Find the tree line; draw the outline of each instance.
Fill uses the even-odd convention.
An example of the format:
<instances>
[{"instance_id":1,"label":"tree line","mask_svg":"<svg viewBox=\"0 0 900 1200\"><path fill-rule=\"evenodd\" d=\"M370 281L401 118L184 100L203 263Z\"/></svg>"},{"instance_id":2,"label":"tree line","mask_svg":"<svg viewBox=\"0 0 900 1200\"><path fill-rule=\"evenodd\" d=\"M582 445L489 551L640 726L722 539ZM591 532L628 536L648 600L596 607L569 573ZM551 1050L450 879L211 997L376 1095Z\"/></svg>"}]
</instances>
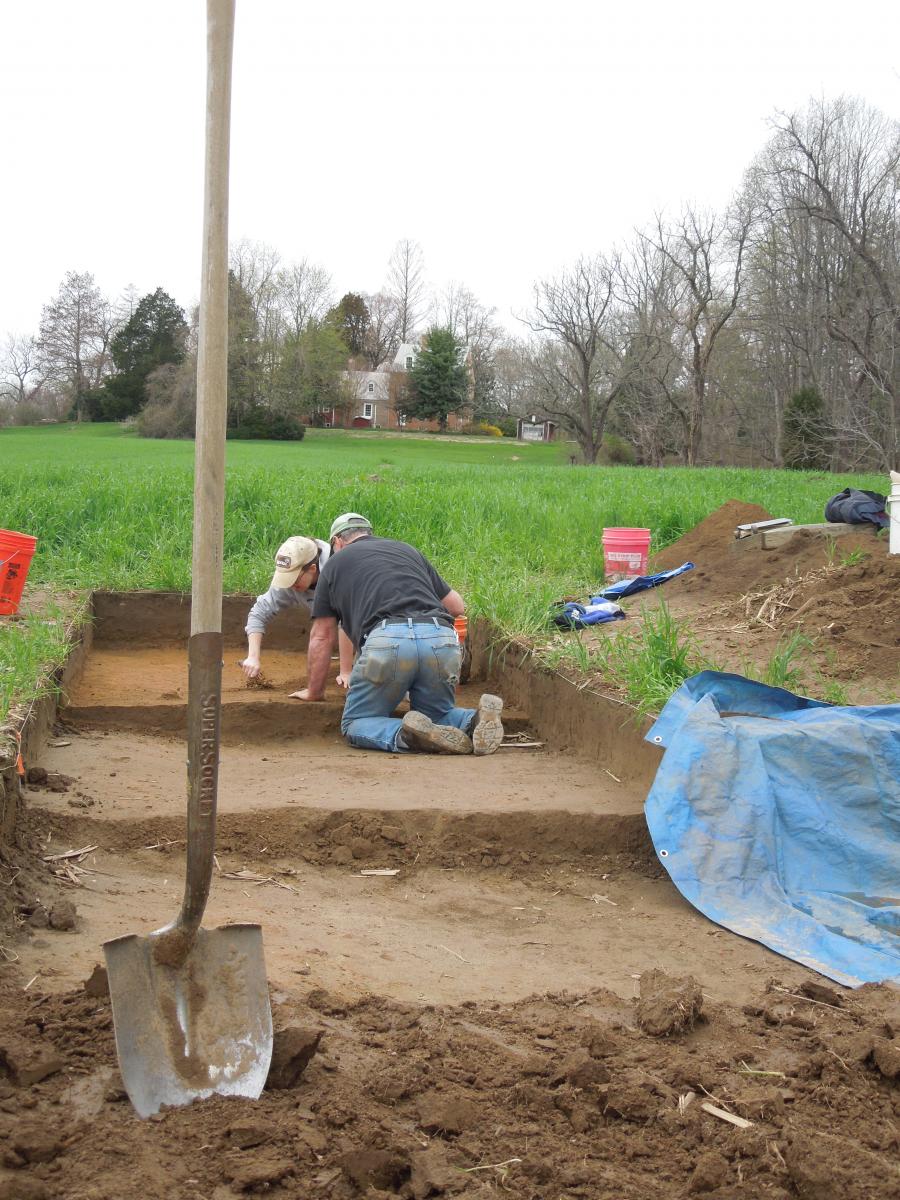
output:
<instances>
[{"instance_id":1,"label":"tree line","mask_svg":"<svg viewBox=\"0 0 900 1200\"><path fill-rule=\"evenodd\" d=\"M857 100L812 101L804 113L774 117L768 142L746 172L742 185L724 213L685 207L676 217L659 217L623 249L583 259L556 278L539 281L527 322L534 336L527 348L528 385L542 400L540 408L573 431L586 461L595 461L607 430L625 436L643 463L742 463L837 469L897 467L900 454L900 226L900 125Z\"/></svg>"},{"instance_id":2,"label":"tree line","mask_svg":"<svg viewBox=\"0 0 900 1200\"><path fill-rule=\"evenodd\" d=\"M471 363L476 399L489 392L489 354L501 331L490 314L467 290L455 285L436 298L426 294L422 249L412 241L399 242L390 260L384 289L372 295L349 292L336 301L331 279L325 268L305 261L285 264L272 246L245 240L230 248L228 341L228 426L234 436L295 437L316 413L355 401L354 373L383 367L405 341L416 341L417 361L402 395L404 412L445 422L447 414L473 403L464 357ZM198 312L186 313L162 287L140 298L131 290L115 302L104 296L90 273L69 272L43 310L37 334L7 339L0 372L0 399L8 416L19 424L67 417L79 421L136 419L140 431L150 436L190 436L194 424Z\"/></svg>"},{"instance_id":3,"label":"tree line","mask_svg":"<svg viewBox=\"0 0 900 1200\"><path fill-rule=\"evenodd\" d=\"M537 280L516 337L464 285L454 284L437 296L427 293L422 249L412 240L397 244L381 291L335 297L327 270L307 262L286 265L269 245L242 241L230 255L229 421L236 429L267 421L295 421L348 398L347 366L373 370L390 361L401 343L437 340L447 371L457 371L455 387L434 386L443 406L468 403L476 420L533 415L554 420L577 444L581 459L590 464L612 456L649 465L723 463L840 469L897 467L900 454L900 124L857 99L812 100L803 112L775 115L765 144L722 213L686 206L676 214L659 214L626 244L583 257L555 276ZM8 339L0 386L10 412L112 419L136 414L147 432L188 432L192 419L195 324L163 291L110 304L88 275L69 274L43 313L36 336ZM459 355L466 352L472 386L459 387ZM414 385L404 403L416 404Z\"/></svg>"}]
</instances>

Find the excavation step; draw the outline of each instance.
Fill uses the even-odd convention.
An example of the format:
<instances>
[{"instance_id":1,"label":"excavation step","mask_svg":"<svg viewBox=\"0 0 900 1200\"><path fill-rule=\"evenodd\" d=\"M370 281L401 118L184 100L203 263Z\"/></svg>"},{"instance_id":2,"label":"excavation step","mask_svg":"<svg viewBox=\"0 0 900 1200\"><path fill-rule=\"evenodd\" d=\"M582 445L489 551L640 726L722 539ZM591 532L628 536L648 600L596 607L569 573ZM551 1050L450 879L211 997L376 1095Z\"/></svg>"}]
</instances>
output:
<instances>
[{"instance_id":1,"label":"excavation step","mask_svg":"<svg viewBox=\"0 0 900 1200\"><path fill-rule=\"evenodd\" d=\"M253 738L223 748L219 786L219 844L244 837L247 844L292 847L317 861L330 862L356 840L371 837L374 849L394 862L433 861L455 865L459 856L526 855L525 862L540 863L568 854L579 858L605 853L651 854L640 792L621 788L609 775L584 760L543 749L508 747L484 757L395 754L353 750L336 731L329 736L307 736L287 742L259 742ZM27 791L29 808L65 821L78 821L87 841L96 840L101 826L115 826L114 843L126 849L183 837L186 769L184 741L140 733L95 730L69 734L46 748L40 765L68 789L58 792L45 786ZM350 821L357 824L342 837L333 835Z\"/></svg>"},{"instance_id":2,"label":"excavation step","mask_svg":"<svg viewBox=\"0 0 900 1200\"><path fill-rule=\"evenodd\" d=\"M184 734L187 727L187 654L179 647L108 647L94 645L81 674L65 698L62 714L66 720L85 727ZM313 704L290 698L290 694L306 684L306 657L302 652L274 650L263 655L263 686L249 686L238 664L240 649L227 648L222 683L222 738L227 744L243 738L266 739L288 738L339 731L345 693L334 681L339 666L334 662L324 701ZM484 685L464 684L456 692L460 706L475 708ZM527 731L527 719L522 711L510 710L504 714L504 727L510 734Z\"/></svg>"},{"instance_id":3,"label":"excavation step","mask_svg":"<svg viewBox=\"0 0 900 1200\"><path fill-rule=\"evenodd\" d=\"M293 856L254 856L221 848L204 925L210 929L229 922L258 921L262 925L268 978L276 998L281 989L324 987L350 999L369 992L404 1001L432 1003L471 1001L496 1004L550 991L580 993L601 986L628 998L636 994L639 974L652 968L697 975L710 999L741 1000L775 975L794 989L810 973L757 945L720 931L687 904L664 878L649 879L610 867L589 871L566 866L515 879L496 871L459 869L367 876L356 860L341 868L319 868ZM39 976L43 989L62 990L79 987L100 960L101 942L127 933L148 932L168 922L180 906L184 863L177 847L121 852L102 843L78 864L83 887L70 889L79 913L74 931L34 939L17 947L23 977ZM71 850L71 843L54 835L47 852Z\"/></svg>"}]
</instances>

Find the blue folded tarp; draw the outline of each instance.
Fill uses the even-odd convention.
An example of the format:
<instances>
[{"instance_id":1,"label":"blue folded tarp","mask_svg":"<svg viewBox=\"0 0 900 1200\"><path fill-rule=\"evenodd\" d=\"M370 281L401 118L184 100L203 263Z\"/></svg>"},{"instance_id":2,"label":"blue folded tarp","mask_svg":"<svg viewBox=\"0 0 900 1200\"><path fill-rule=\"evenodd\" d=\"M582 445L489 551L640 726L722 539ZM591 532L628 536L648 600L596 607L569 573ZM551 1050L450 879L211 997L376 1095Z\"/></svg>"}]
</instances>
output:
<instances>
[{"instance_id":1,"label":"blue folded tarp","mask_svg":"<svg viewBox=\"0 0 900 1200\"><path fill-rule=\"evenodd\" d=\"M673 696L646 737L666 750L646 803L646 816L655 848L678 890L707 917L845 985L900 979L900 705L838 708L734 675L708 671L690 678Z\"/></svg>"},{"instance_id":2,"label":"blue folded tarp","mask_svg":"<svg viewBox=\"0 0 900 1200\"><path fill-rule=\"evenodd\" d=\"M605 588L599 593L599 597L614 600L634 594L660 585L694 568L694 563L687 562L678 567L654 574L623 579ZM598 598L592 598L592 604Z\"/></svg>"}]
</instances>

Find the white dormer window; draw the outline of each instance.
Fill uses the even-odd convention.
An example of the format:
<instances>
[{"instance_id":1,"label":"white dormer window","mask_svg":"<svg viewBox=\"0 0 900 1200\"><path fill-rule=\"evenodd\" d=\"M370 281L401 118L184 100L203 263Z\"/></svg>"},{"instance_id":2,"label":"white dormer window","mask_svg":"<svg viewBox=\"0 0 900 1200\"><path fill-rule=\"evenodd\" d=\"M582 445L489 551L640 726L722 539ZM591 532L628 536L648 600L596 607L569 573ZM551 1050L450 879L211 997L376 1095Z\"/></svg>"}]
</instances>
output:
<instances>
[{"instance_id":1,"label":"white dormer window","mask_svg":"<svg viewBox=\"0 0 900 1200\"><path fill-rule=\"evenodd\" d=\"M375 387L374 382L369 381L367 387L368 394L374 394Z\"/></svg>"},{"instance_id":2,"label":"white dormer window","mask_svg":"<svg viewBox=\"0 0 900 1200\"><path fill-rule=\"evenodd\" d=\"M373 404L369 402L365 402L363 406L363 417L371 419L373 415Z\"/></svg>"},{"instance_id":3,"label":"white dormer window","mask_svg":"<svg viewBox=\"0 0 900 1200\"><path fill-rule=\"evenodd\" d=\"M413 355L407 355L405 359L405 364L406 370L411 370L413 365Z\"/></svg>"}]
</instances>

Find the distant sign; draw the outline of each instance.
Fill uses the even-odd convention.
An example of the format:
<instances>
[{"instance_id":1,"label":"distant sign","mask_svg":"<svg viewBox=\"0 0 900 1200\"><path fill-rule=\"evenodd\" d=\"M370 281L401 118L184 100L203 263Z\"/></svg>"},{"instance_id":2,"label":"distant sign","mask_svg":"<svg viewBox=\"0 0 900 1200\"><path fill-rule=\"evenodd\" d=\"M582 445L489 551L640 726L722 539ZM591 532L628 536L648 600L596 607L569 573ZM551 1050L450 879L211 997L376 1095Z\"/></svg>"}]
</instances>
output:
<instances>
[{"instance_id":1,"label":"distant sign","mask_svg":"<svg viewBox=\"0 0 900 1200\"><path fill-rule=\"evenodd\" d=\"M522 440L535 441L543 441L545 436L545 427L543 423L537 424L522 422L520 436Z\"/></svg>"}]
</instances>

